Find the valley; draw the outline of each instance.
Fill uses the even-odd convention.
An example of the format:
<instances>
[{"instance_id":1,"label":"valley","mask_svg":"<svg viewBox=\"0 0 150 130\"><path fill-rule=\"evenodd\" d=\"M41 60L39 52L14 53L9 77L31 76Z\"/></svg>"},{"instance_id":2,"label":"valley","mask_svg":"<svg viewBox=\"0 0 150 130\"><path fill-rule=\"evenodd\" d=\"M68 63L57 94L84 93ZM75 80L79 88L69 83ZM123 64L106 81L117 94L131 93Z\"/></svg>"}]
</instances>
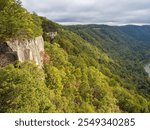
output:
<instances>
[{"instance_id":1,"label":"valley","mask_svg":"<svg viewBox=\"0 0 150 130\"><path fill-rule=\"evenodd\" d=\"M150 52L150 25L139 26L135 25L115 26L92 24L86 25L61 25L37 14L29 12L22 6L20 1L12 0L8 0L6 1L1 1L0 8L0 78L0 112L3 113L145 113L150 112L150 82L147 77L147 73L150 73L150 64L146 65L144 70L143 64L149 60Z\"/></svg>"}]
</instances>

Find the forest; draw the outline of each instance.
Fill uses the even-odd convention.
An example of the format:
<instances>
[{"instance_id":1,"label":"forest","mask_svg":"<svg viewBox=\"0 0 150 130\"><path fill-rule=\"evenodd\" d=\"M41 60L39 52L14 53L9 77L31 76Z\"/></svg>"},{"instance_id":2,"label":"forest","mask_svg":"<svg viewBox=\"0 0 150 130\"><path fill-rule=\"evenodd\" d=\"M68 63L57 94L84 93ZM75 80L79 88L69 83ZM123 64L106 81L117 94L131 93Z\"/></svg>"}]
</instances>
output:
<instances>
[{"instance_id":1,"label":"forest","mask_svg":"<svg viewBox=\"0 0 150 130\"><path fill-rule=\"evenodd\" d=\"M45 48L44 65L41 70L33 61L27 61L22 63L18 61L14 64L10 64L4 67L0 67L0 112L3 113L7 112L14 113L49 113L53 112L62 113L128 113L145 113L150 112L150 81L147 74L144 69L144 65L150 62L150 26L118 26L96 25L76 25L64 26L56 23L44 17L39 16L35 13L30 13L24 8L19 0L0 0L0 42L3 42L7 40L18 39L20 40L25 39L30 39L37 36L43 35ZM57 36L51 40L47 34L51 32L57 32Z\"/></svg>"}]
</instances>

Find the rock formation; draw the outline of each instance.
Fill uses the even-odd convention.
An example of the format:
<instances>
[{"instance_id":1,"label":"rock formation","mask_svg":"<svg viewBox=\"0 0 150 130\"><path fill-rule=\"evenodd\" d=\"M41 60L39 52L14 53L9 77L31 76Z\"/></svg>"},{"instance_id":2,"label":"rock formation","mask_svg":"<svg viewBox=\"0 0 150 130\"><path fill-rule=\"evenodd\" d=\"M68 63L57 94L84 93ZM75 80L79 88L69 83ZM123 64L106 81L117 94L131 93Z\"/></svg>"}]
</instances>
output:
<instances>
[{"instance_id":1,"label":"rock formation","mask_svg":"<svg viewBox=\"0 0 150 130\"><path fill-rule=\"evenodd\" d=\"M57 32L51 32L47 33L47 35L48 39L49 37L49 41L51 41L57 36Z\"/></svg>"},{"instance_id":2,"label":"rock formation","mask_svg":"<svg viewBox=\"0 0 150 130\"><path fill-rule=\"evenodd\" d=\"M17 60L21 61L21 62L29 60L29 61L33 61L38 65L41 67L43 66L43 58L42 56L44 52L44 42L42 36L40 36L30 40L17 41L19 40L12 41L8 41L4 43L0 43L0 66L4 66L8 64L13 63Z\"/></svg>"}]
</instances>

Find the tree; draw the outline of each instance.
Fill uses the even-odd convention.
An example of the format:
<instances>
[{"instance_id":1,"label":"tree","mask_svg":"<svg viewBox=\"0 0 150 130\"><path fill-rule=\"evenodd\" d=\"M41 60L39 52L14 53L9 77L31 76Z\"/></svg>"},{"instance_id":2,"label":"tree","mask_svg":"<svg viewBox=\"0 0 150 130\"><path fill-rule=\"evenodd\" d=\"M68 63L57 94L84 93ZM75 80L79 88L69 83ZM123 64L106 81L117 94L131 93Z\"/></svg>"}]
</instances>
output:
<instances>
[{"instance_id":1,"label":"tree","mask_svg":"<svg viewBox=\"0 0 150 130\"><path fill-rule=\"evenodd\" d=\"M26 39L32 38L34 37L42 34L42 30L40 24L36 22L35 24L35 19L37 20L37 16L36 19L34 14L33 17L27 10L23 8L20 1L18 0L9 0L6 2L2 0L0 0L0 3L2 3L0 13L0 37L1 41L4 41L12 39L12 40L18 39L16 40L22 39Z\"/></svg>"},{"instance_id":2,"label":"tree","mask_svg":"<svg viewBox=\"0 0 150 130\"><path fill-rule=\"evenodd\" d=\"M9 65L4 68L0 68L0 112L53 112L55 111L55 107L51 102L49 98L49 91L46 86L44 82L44 75L43 71L38 68L37 67L37 66L31 63L24 63L22 64L18 64L17 66Z\"/></svg>"}]
</instances>

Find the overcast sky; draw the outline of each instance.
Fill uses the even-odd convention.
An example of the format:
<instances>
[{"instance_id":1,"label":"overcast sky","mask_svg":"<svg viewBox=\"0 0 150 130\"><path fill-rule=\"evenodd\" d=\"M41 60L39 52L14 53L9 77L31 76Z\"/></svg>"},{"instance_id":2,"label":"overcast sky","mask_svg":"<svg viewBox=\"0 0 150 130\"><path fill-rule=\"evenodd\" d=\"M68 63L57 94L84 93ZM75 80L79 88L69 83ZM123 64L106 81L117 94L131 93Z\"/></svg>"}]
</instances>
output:
<instances>
[{"instance_id":1,"label":"overcast sky","mask_svg":"<svg viewBox=\"0 0 150 130\"><path fill-rule=\"evenodd\" d=\"M40 15L48 17L51 20L64 24L71 24L78 23L85 24L89 23L93 24L97 23L106 24L118 25L119 24L150 24L150 0L21 0L23 4L23 6L29 10L29 11L38 13Z\"/></svg>"}]
</instances>

